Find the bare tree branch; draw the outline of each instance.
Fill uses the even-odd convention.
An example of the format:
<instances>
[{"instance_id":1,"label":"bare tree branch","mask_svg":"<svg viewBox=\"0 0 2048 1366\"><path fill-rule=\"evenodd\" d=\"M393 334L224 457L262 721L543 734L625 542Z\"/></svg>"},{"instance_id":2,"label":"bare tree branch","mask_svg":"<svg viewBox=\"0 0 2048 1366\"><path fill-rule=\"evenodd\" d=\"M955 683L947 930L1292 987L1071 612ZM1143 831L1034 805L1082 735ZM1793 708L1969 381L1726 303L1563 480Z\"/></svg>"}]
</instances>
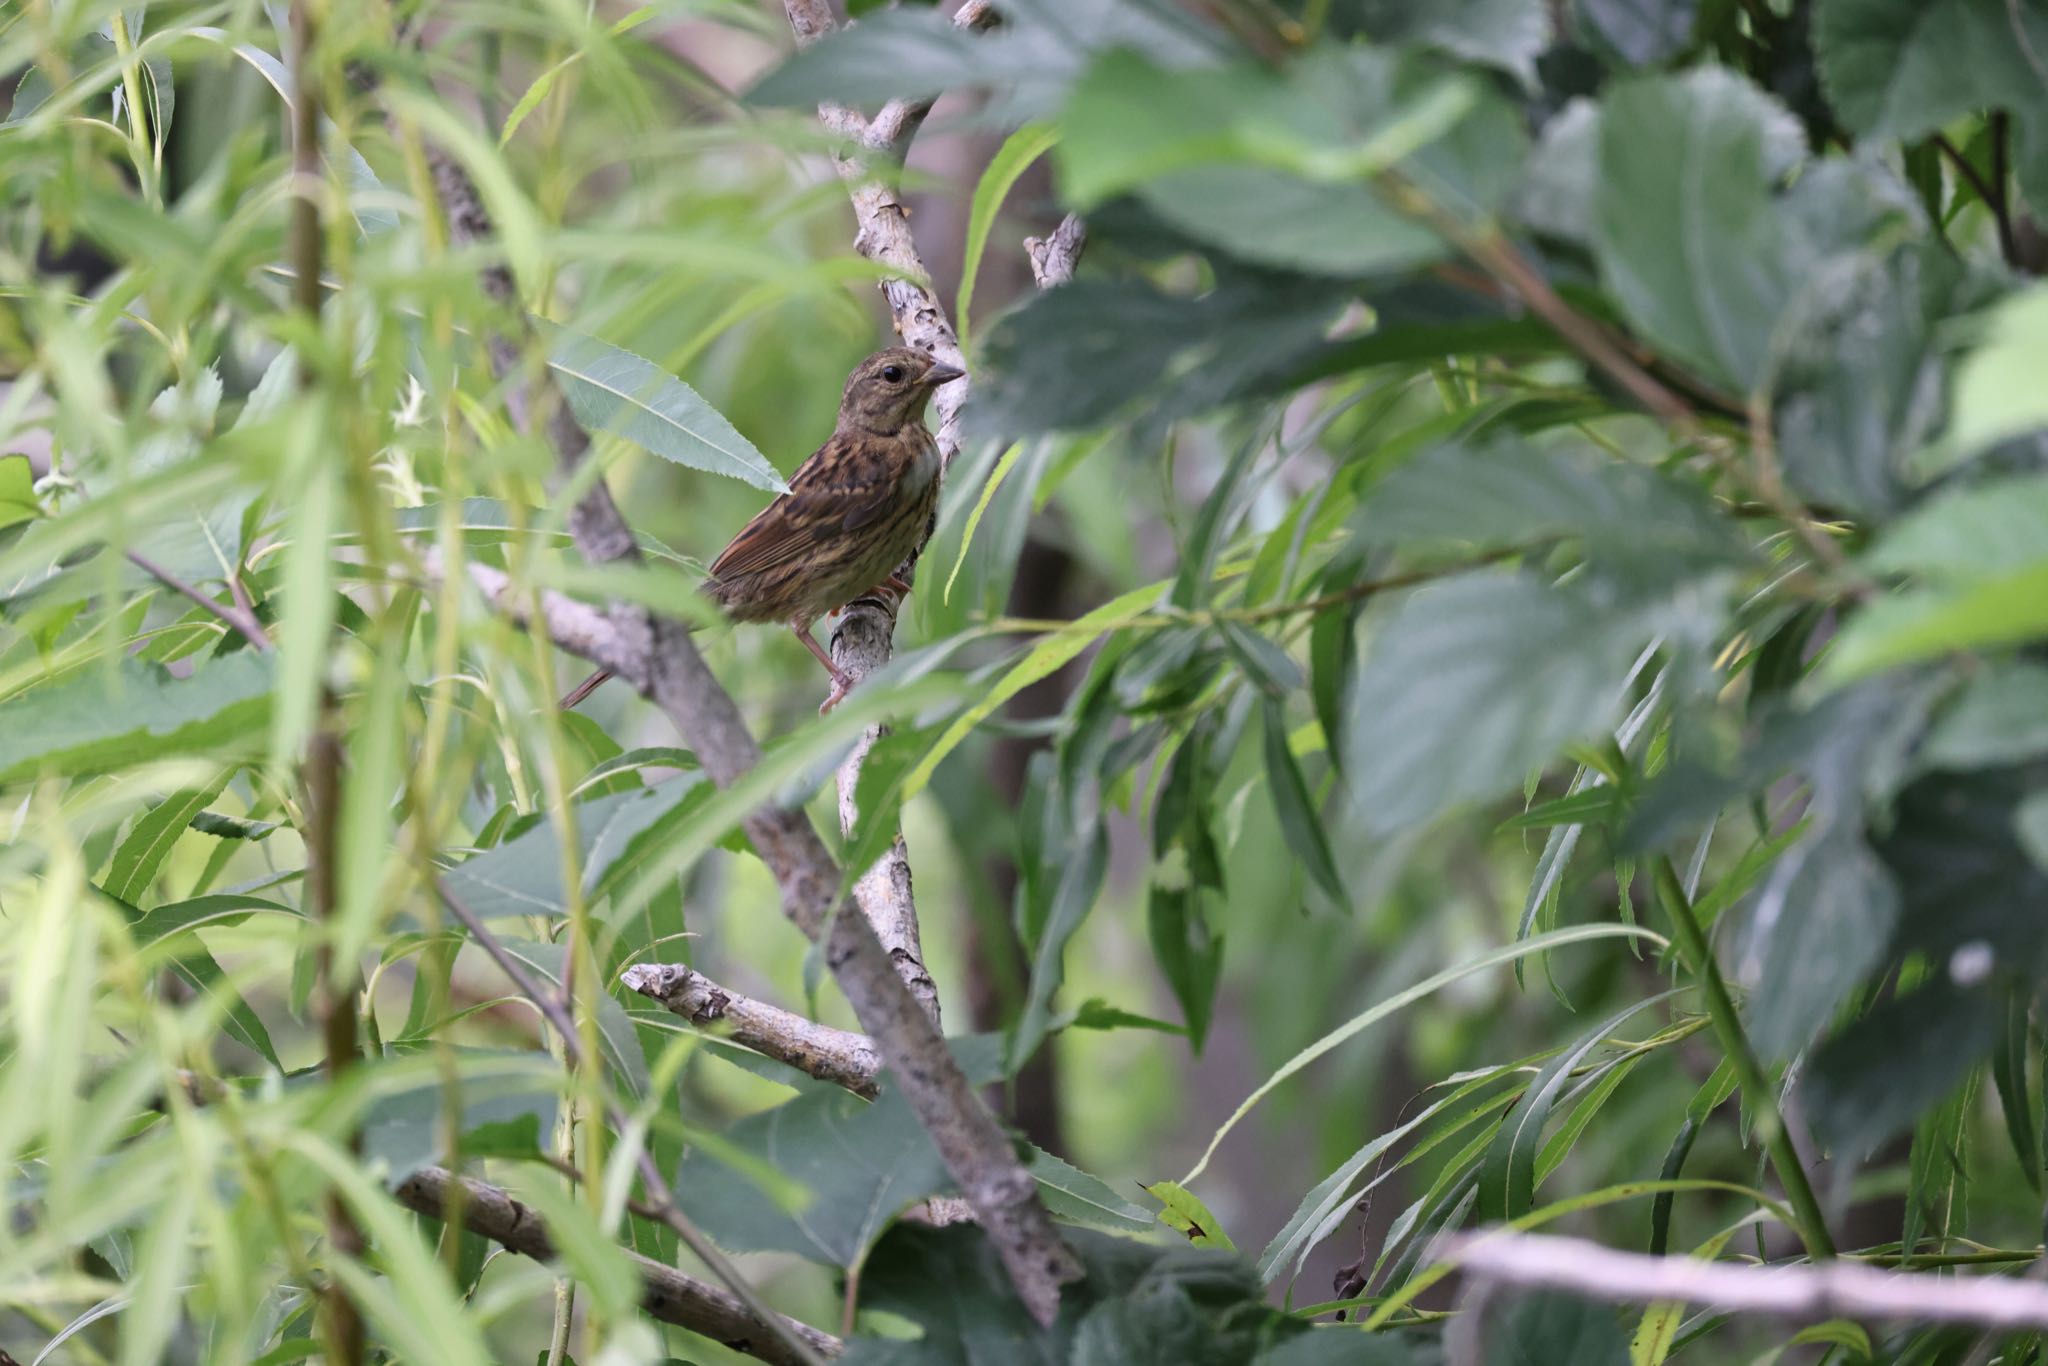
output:
<instances>
[{"instance_id":1,"label":"bare tree branch","mask_svg":"<svg viewBox=\"0 0 2048 1366\"><path fill-rule=\"evenodd\" d=\"M2008 1330L2048 1330L2048 1286L2031 1280L1942 1276L1883 1270L1851 1261L1775 1266L1756 1266L1622 1252L1585 1240L1495 1230L1458 1235L1446 1241L1437 1254L1460 1267L1468 1278L1520 1286L1550 1288L1613 1302L1634 1303L1673 1300L1722 1310L1813 1322L1838 1317L1884 1321L1908 1320L1961 1323Z\"/></svg>"},{"instance_id":2,"label":"bare tree branch","mask_svg":"<svg viewBox=\"0 0 2048 1366\"><path fill-rule=\"evenodd\" d=\"M638 1254L626 1250L642 1282L641 1307L653 1318L682 1327L777 1366L804 1366L807 1357L792 1350L785 1338L800 1340L814 1357L835 1357L845 1350L841 1339L787 1316L776 1316L781 1335L767 1331L739 1299L725 1291ZM395 1198L409 1209L436 1219L445 1218L451 1203L458 1205L461 1222L469 1229L537 1261L553 1260L556 1251L539 1213L497 1186L429 1165L401 1181L394 1191Z\"/></svg>"},{"instance_id":3,"label":"bare tree branch","mask_svg":"<svg viewBox=\"0 0 2048 1366\"><path fill-rule=\"evenodd\" d=\"M825 940L825 961L995 1247L1023 1302L1042 1323L1056 1315L1060 1285L1082 1273L1039 1199L1034 1181L952 1057L937 1027L904 986L865 915L839 898L840 872L805 813L769 804L747 815L741 827L776 879L786 913L808 936ZM757 763L761 753L732 699L710 672L684 625L631 604L616 604L609 613L624 656L646 662L638 686L666 713L716 783L727 787ZM563 478L575 478L591 445L545 368L528 362L531 347L509 268L496 261L481 271L482 286L507 314L508 324L492 330L487 346L495 372L506 385L508 406L546 434ZM603 479L596 479L572 510L568 525L582 555L593 564L634 561L639 550ZM444 149L430 144L426 155L438 199L456 246L487 245L492 237L489 215L467 173ZM658 1191L659 1171L648 1182Z\"/></svg>"},{"instance_id":4,"label":"bare tree branch","mask_svg":"<svg viewBox=\"0 0 2048 1366\"><path fill-rule=\"evenodd\" d=\"M1052 288L1067 282L1071 279L1086 241L1086 229L1084 221L1074 214L1067 214L1049 238L1026 237L1023 244L1029 257L1034 279L1040 289Z\"/></svg>"},{"instance_id":5,"label":"bare tree branch","mask_svg":"<svg viewBox=\"0 0 2048 1366\"><path fill-rule=\"evenodd\" d=\"M727 1037L752 1050L868 1098L874 1098L881 1061L872 1041L863 1035L833 1028L723 987L683 964L641 964L626 968L619 978L626 986L701 1027L720 1026Z\"/></svg>"}]
</instances>

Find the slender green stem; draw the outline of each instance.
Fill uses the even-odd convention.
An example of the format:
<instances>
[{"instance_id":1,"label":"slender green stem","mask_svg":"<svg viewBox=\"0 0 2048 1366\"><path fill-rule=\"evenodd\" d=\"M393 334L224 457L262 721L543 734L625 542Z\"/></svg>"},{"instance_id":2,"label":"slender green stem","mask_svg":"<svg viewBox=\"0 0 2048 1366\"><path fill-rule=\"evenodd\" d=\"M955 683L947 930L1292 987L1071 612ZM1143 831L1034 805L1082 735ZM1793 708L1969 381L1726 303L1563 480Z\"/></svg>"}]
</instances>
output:
<instances>
[{"instance_id":1,"label":"slender green stem","mask_svg":"<svg viewBox=\"0 0 2048 1366\"><path fill-rule=\"evenodd\" d=\"M149 110L143 100L142 66L136 55L123 12L117 8L110 17L110 30L117 56L122 65L122 81L130 134L131 156L140 179L145 199L153 203L157 199L158 169L151 136Z\"/></svg>"},{"instance_id":2,"label":"slender green stem","mask_svg":"<svg viewBox=\"0 0 2048 1366\"><path fill-rule=\"evenodd\" d=\"M1837 1255L1817 1200L1787 1130L1772 1087L1742 1027L1736 1008L1681 880L1669 856L1659 854L1655 861L1655 885L1674 923L1677 940L1694 971L1718 1039L1736 1074L1738 1086L1797 1220L1797 1230L1810 1257L1818 1262Z\"/></svg>"}]
</instances>

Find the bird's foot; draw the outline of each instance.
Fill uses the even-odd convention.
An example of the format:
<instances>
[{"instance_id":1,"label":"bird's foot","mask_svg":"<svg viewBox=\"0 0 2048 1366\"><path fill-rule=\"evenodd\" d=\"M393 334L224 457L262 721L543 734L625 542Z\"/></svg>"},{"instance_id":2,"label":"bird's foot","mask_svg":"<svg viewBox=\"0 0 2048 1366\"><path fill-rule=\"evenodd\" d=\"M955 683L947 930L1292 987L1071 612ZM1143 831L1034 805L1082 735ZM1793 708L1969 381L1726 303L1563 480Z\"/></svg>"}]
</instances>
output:
<instances>
[{"instance_id":1,"label":"bird's foot","mask_svg":"<svg viewBox=\"0 0 2048 1366\"><path fill-rule=\"evenodd\" d=\"M832 674L833 686L819 709L820 716L829 713L838 703L842 701L855 686L857 681L850 675L834 668Z\"/></svg>"}]
</instances>

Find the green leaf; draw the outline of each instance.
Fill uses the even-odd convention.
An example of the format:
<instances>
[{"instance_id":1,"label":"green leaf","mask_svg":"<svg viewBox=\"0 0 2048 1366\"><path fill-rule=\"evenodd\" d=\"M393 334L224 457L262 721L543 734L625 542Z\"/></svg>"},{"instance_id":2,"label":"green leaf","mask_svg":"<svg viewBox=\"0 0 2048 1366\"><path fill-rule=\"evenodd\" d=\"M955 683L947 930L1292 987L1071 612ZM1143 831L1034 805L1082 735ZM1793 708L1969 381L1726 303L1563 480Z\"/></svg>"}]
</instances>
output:
<instances>
[{"instance_id":1,"label":"green leaf","mask_svg":"<svg viewBox=\"0 0 2048 1366\"><path fill-rule=\"evenodd\" d=\"M1144 423L1151 429L1243 396L1292 388L1299 369L1336 348L1324 338L1344 299L1323 280L1256 276L1237 269L1204 294L1187 297L1164 293L1146 279L1081 278L1037 295L1000 318L987 332L985 373L967 419L974 434L1009 439L1038 433L1103 426L1142 402Z\"/></svg>"},{"instance_id":2,"label":"green leaf","mask_svg":"<svg viewBox=\"0 0 2048 1366\"><path fill-rule=\"evenodd\" d=\"M2048 13L2034 0L1820 0L1813 11L1812 40L1822 86L1844 125L1865 137L1909 139L1937 128L1966 113L1989 106L2032 107L2042 98L2043 84L2030 53L2048 52Z\"/></svg>"},{"instance_id":3,"label":"green leaf","mask_svg":"<svg viewBox=\"0 0 2048 1366\"><path fill-rule=\"evenodd\" d=\"M1654 628L1645 616L1572 589L1551 588L1529 577L1466 575L1416 592L1377 633L1347 703L1345 772L1365 828L1380 835L1425 822L1454 805L1499 794L1570 745L1612 728L1632 664Z\"/></svg>"},{"instance_id":4,"label":"green leaf","mask_svg":"<svg viewBox=\"0 0 2048 1366\"><path fill-rule=\"evenodd\" d=\"M1773 203L1771 184L1803 155L1803 137L1796 121L1762 92L1723 67L1702 67L1677 77L1635 80L1613 88L1600 115L1599 175L1594 196L1594 236L1603 279L1630 319L1677 359L1745 392L1763 380L1777 321L1805 272Z\"/></svg>"},{"instance_id":5,"label":"green leaf","mask_svg":"<svg viewBox=\"0 0 2048 1366\"><path fill-rule=\"evenodd\" d=\"M1167 223L1245 260L1271 266L1348 275L1402 269L1434 259L1446 250L1433 233L1384 203L1364 182L1372 174L1397 166L1435 199L1460 211L1483 210L1498 200L1511 183L1522 138L1518 121L1465 77L1388 50L1322 47L1279 75L1256 65L1174 73L1125 53L1110 53L1081 80L1063 116L1057 159L1063 192L1077 208L1087 209L1118 193L1132 190Z\"/></svg>"},{"instance_id":6,"label":"green leaf","mask_svg":"<svg viewBox=\"0 0 2048 1366\"><path fill-rule=\"evenodd\" d=\"M1183 1186L1171 1181L1159 1181L1143 1187L1145 1192L1161 1202L1158 1220L1179 1233L1197 1247L1209 1247L1235 1251L1235 1245L1203 1202Z\"/></svg>"},{"instance_id":7,"label":"green leaf","mask_svg":"<svg viewBox=\"0 0 2048 1366\"><path fill-rule=\"evenodd\" d=\"M1093 644L1104 633L1115 629L1126 618L1143 611L1159 596L1159 585L1153 584L1131 590L1040 639L1029 652L948 726L904 780L902 792L905 802L922 790L941 761L979 725L1020 690L1049 675Z\"/></svg>"},{"instance_id":8,"label":"green leaf","mask_svg":"<svg viewBox=\"0 0 2048 1366\"><path fill-rule=\"evenodd\" d=\"M459 1147L465 1159L489 1156L535 1159L548 1150L554 1131L562 1075L546 1053L503 1053L457 1050L455 1063L460 1080ZM386 1185L394 1187L425 1165L452 1161L446 1149L449 1085L436 1077L411 1087L380 1093L364 1113L360 1128L363 1157L384 1164Z\"/></svg>"},{"instance_id":9,"label":"green leaf","mask_svg":"<svg viewBox=\"0 0 2048 1366\"><path fill-rule=\"evenodd\" d=\"M123 901L138 906L178 839L226 784L235 770L227 768L210 786L176 792L143 815L115 852L111 867L102 885L107 892Z\"/></svg>"},{"instance_id":10,"label":"green leaf","mask_svg":"<svg viewBox=\"0 0 2048 1366\"><path fill-rule=\"evenodd\" d=\"M1359 0L1355 7L1362 25L1375 41L1417 44L1438 48L1454 57L1501 68L1532 90L1536 84L1535 60L1551 43L1551 22L1545 0Z\"/></svg>"},{"instance_id":11,"label":"green leaf","mask_svg":"<svg viewBox=\"0 0 2048 1366\"><path fill-rule=\"evenodd\" d=\"M1881 1142L1911 1127L1918 1117L1956 1089L1992 1050L1999 1036L2002 1012L1989 993L1957 990L1937 981L1917 991L1886 1001L1820 1047L1802 1076L1803 1108L1820 1139L1849 1158L1872 1153Z\"/></svg>"},{"instance_id":12,"label":"green leaf","mask_svg":"<svg viewBox=\"0 0 2048 1366\"><path fill-rule=\"evenodd\" d=\"M2043 1162L2040 1123L2041 1116L2030 1094L2030 1060L2033 1049L2027 993L2011 988L2007 993L2001 1038L1992 1056L1992 1073L2009 1137L2024 1178L2038 1193L2040 1189Z\"/></svg>"},{"instance_id":13,"label":"green leaf","mask_svg":"<svg viewBox=\"0 0 2048 1366\"><path fill-rule=\"evenodd\" d=\"M846 1269L858 1265L897 1213L916 1201L952 1189L944 1165L911 1110L891 1088L873 1103L835 1088L817 1088L737 1123L724 1135L726 1143L762 1159L810 1193L809 1201L794 1211L747 1177L697 1149L686 1156L677 1174L676 1200L723 1247L732 1251L778 1250Z\"/></svg>"},{"instance_id":14,"label":"green leaf","mask_svg":"<svg viewBox=\"0 0 2048 1366\"><path fill-rule=\"evenodd\" d=\"M0 529L42 516L44 511L33 490L34 479L32 465L26 455L0 455Z\"/></svg>"},{"instance_id":15,"label":"green leaf","mask_svg":"<svg viewBox=\"0 0 2048 1366\"><path fill-rule=\"evenodd\" d=\"M570 407L586 429L620 436L661 457L689 467L735 478L777 494L788 487L763 455L699 394L647 359L590 336L542 322L538 324L549 340L549 364L561 378Z\"/></svg>"},{"instance_id":16,"label":"green leaf","mask_svg":"<svg viewBox=\"0 0 2048 1366\"><path fill-rule=\"evenodd\" d=\"M1545 1366L1549 1363L1571 1362L1575 1366L1629 1366L1628 1345L1613 1309L1558 1292L1536 1290L1517 1297L1487 1332L1484 1366Z\"/></svg>"},{"instance_id":17,"label":"green leaf","mask_svg":"<svg viewBox=\"0 0 2048 1366\"><path fill-rule=\"evenodd\" d=\"M1246 1098L1212 1137L1196 1165L1179 1183L1186 1186L1202 1173L1220 1143L1245 1115L1272 1091L1317 1058L1415 1001L1425 998L1448 984L1480 971L1567 944L1607 938L1639 938L1661 947L1668 941L1643 927L1618 925L1585 925L1554 931L1490 951L1453 968L1445 970L1382 1001L1324 1035L1294 1055Z\"/></svg>"},{"instance_id":18,"label":"green leaf","mask_svg":"<svg viewBox=\"0 0 2048 1366\"><path fill-rule=\"evenodd\" d=\"M1909 465L1935 433L1943 408L1944 377L1936 330L1939 321L1966 301L1972 286L1953 253L1936 245L1919 244L1879 258L1856 259L1811 291L1789 317L1778 342L1781 351L1772 416L1786 479L1805 496L1831 507L1879 514L1897 507L1909 487Z\"/></svg>"},{"instance_id":19,"label":"green leaf","mask_svg":"<svg viewBox=\"0 0 2048 1366\"><path fill-rule=\"evenodd\" d=\"M1948 493L1927 503L1893 526L1865 558L1872 570L1918 575L1923 585L1873 601L1850 619L1823 666L1827 677L1839 682L1944 653L2020 642L2048 634L2048 522L2048 477L2030 476L1990 482Z\"/></svg>"},{"instance_id":20,"label":"green leaf","mask_svg":"<svg viewBox=\"0 0 2048 1366\"><path fill-rule=\"evenodd\" d=\"M1107 868L1108 839L1100 823L1067 852L1045 919L1034 942L1027 938L1031 966L1025 997L1006 1049L1005 1074L1014 1074L1030 1058L1052 1025L1052 997L1064 979L1064 954L1066 946L1094 905Z\"/></svg>"},{"instance_id":21,"label":"green leaf","mask_svg":"<svg viewBox=\"0 0 2048 1366\"><path fill-rule=\"evenodd\" d=\"M1349 911L1352 902L1336 866L1323 824L1289 742L1284 702L1269 696L1262 705L1264 752L1268 786L1286 845L1303 867L1311 881L1336 909Z\"/></svg>"},{"instance_id":22,"label":"green leaf","mask_svg":"<svg viewBox=\"0 0 2048 1366\"><path fill-rule=\"evenodd\" d=\"M1535 445L1517 438L1498 438L1480 447L1456 444L1438 447L1398 468L1372 489L1361 510L1358 534L1368 545L1514 547L1561 535L1582 539L1588 559L1634 587L1673 582L1745 561L1748 547L1704 494L1649 467L1615 459L1585 446Z\"/></svg>"},{"instance_id":23,"label":"green leaf","mask_svg":"<svg viewBox=\"0 0 2048 1366\"><path fill-rule=\"evenodd\" d=\"M271 655L243 651L210 662L186 678L176 678L156 668L126 660L114 665L93 665L0 705L0 780L20 779L38 772L73 775L107 772L160 758L190 754L252 755L260 749L275 671Z\"/></svg>"},{"instance_id":24,"label":"green leaf","mask_svg":"<svg viewBox=\"0 0 2048 1366\"><path fill-rule=\"evenodd\" d=\"M1039 1186L1039 1194L1049 1213L1061 1221L1115 1233L1144 1234L1157 1226L1152 1212L1116 1194L1108 1184L1053 1155L1033 1146L1027 1168Z\"/></svg>"},{"instance_id":25,"label":"green leaf","mask_svg":"<svg viewBox=\"0 0 2048 1366\"><path fill-rule=\"evenodd\" d=\"M600 1053L631 1093L645 1095L650 1080L639 1034L621 1004L607 991L599 994L594 1002ZM564 985L567 945L500 939L504 949L542 979L542 985L562 993Z\"/></svg>"},{"instance_id":26,"label":"green leaf","mask_svg":"<svg viewBox=\"0 0 2048 1366\"><path fill-rule=\"evenodd\" d=\"M1531 1210L1544 1132L1554 1106L1578 1065L1629 1019L1644 1010L1666 1003L1674 993L1659 993L1629 1005L1581 1035L1572 1046L1553 1056L1535 1075L1491 1142L1479 1173L1477 1215L1482 1221L1495 1222L1519 1218Z\"/></svg>"},{"instance_id":27,"label":"green leaf","mask_svg":"<svg viewBox=\"0 0 2048 1366\"><path fill-rule=\"evenodd\" d=\"M471 912L486 920L514 916L560 917L568 913L561 837L552 820L543 820L515 837L452 868L443 877L450 890ZM680 813L684 802L698 789L700 775L689 774L666 782L574 804L579 866L585 898L597 896L631 866L630 856L650 845Z\"/></svg>"},{"instance_id":28,"label":"green leaf","mask_svg":"<svg viewBox=\"0 0 2048 1366\"><path fill-rule=\"evenodd\" d=\"M2048 348L2048 285L2038 285L2008 296L1985 315L1978 343L1956 368L1947 427L1925 462L1935 468L1947 467L1986 450L2000 442L2048 427L2048 399L2033 381L2044 346Z\"/></svg>"},{"instance_id":29,"label":"green leaf","mask_svg":"<svg viewBox=\"0 0 2048 1366\"><path fill-rule=\"evenodd\" d=\"M1572 11L1581 29L1590 33L1600 44L1630 66L1657 65L1679 54L1690 44L1699 9L1699 0L1573 0Z\"/></svg>"},{"instance_id":30,"label":"green leaf","mask_svg":"<svg viewBox=\"0 0 2048 1366\"><path fill-rule=\"evenodd\" d=\"M1952 704L1934 721L1916 752L1916 761L1927 768L1966 769L2002 766L2048 755L2048 666L2015 661L1989 663L1972 675Z\"/></svg>"},{"instance_id":31,"label":"green leaf","mask_svg":"<svg viewBox=\"0 0 2048 1366\"><path fill-rule=\"evenodd\" d=\"M1014 442L1003 451L992 471L984 482L960 537L959 551L942 591L942 599L950 601L954 585L973 545L974 536L992 500L1025 450L1024 442Z\"/></svg>"},{"instance_id":32,"label":"green leaf","mask_svg":"<svg viewBox=\"0 0 2048 1366\"><path fill-rule=\"evenodd\" d=\"M1058 141L1058 130L1049 124L1025 124L1010 135L990 160L976 186L971 203L955 312L962 352L971 354L970 307L983 255L1000 206L1023 173Z\"/></svg>"},{"instance_id":33,"label":"green leaf","mask_svg":"<svg viewBox=\"0 0 2048 1366\"><path fill-rule=\"evenodd\" d=\"M1206 1037L1215 993L1220 977L1225 937L1211 926L1203 911L1198 887L1151 888L1147 906L1147 933L1152 950L1184 1015L1191 1049L1199 1054Z\"/></svg>"}]
</instances>

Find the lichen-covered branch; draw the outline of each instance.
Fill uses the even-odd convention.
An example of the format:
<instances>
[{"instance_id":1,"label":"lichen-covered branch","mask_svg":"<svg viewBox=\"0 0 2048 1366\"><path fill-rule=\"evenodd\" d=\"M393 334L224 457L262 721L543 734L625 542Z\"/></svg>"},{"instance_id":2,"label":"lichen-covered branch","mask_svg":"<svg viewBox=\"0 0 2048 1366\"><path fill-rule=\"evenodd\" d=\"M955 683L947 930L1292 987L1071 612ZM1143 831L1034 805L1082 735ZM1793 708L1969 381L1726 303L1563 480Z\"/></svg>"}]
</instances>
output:
<instances>
[{"instance_id":1,"label":"lichen-covered branch","mask_svg":"<svg viewBox=\"0 0 2048 1366\"><path fill-rule=\"evenodd\" d=\"M636 1253L626 1252L642 1282L641 1307L652 1317L702 1335L777 1366L801 1366L805 1358L791 1350L786 1338L795 1337L819 1356L837 1356L845 1349L841 1339L794 1319L778 1315L780 1333L763 1324L741 1301L726 1291ZM461 1221L468 1229L535 1260L552 1261L556 1251L539 1214L499 1187L434 1166L425 1166L399 1183L393 1196L408 1208L432 1218L444 1219L454 1193Z\"/></svg>"},{"instance_id":2,"label":"lichen-covered branch","mask_svg":"<svg viewBox=\"0 0 2048 1366\"><path fill-rule=\"evenodd\" d=\"M639 964L625 969L619 977L623 984L700 1027L716 1028L735 1042L810 1075L870 1098L876 1096L881 1059L872 1041L864 1035L837 1029L730 990L682 964Z\"/></svg>"}]
</instances>

